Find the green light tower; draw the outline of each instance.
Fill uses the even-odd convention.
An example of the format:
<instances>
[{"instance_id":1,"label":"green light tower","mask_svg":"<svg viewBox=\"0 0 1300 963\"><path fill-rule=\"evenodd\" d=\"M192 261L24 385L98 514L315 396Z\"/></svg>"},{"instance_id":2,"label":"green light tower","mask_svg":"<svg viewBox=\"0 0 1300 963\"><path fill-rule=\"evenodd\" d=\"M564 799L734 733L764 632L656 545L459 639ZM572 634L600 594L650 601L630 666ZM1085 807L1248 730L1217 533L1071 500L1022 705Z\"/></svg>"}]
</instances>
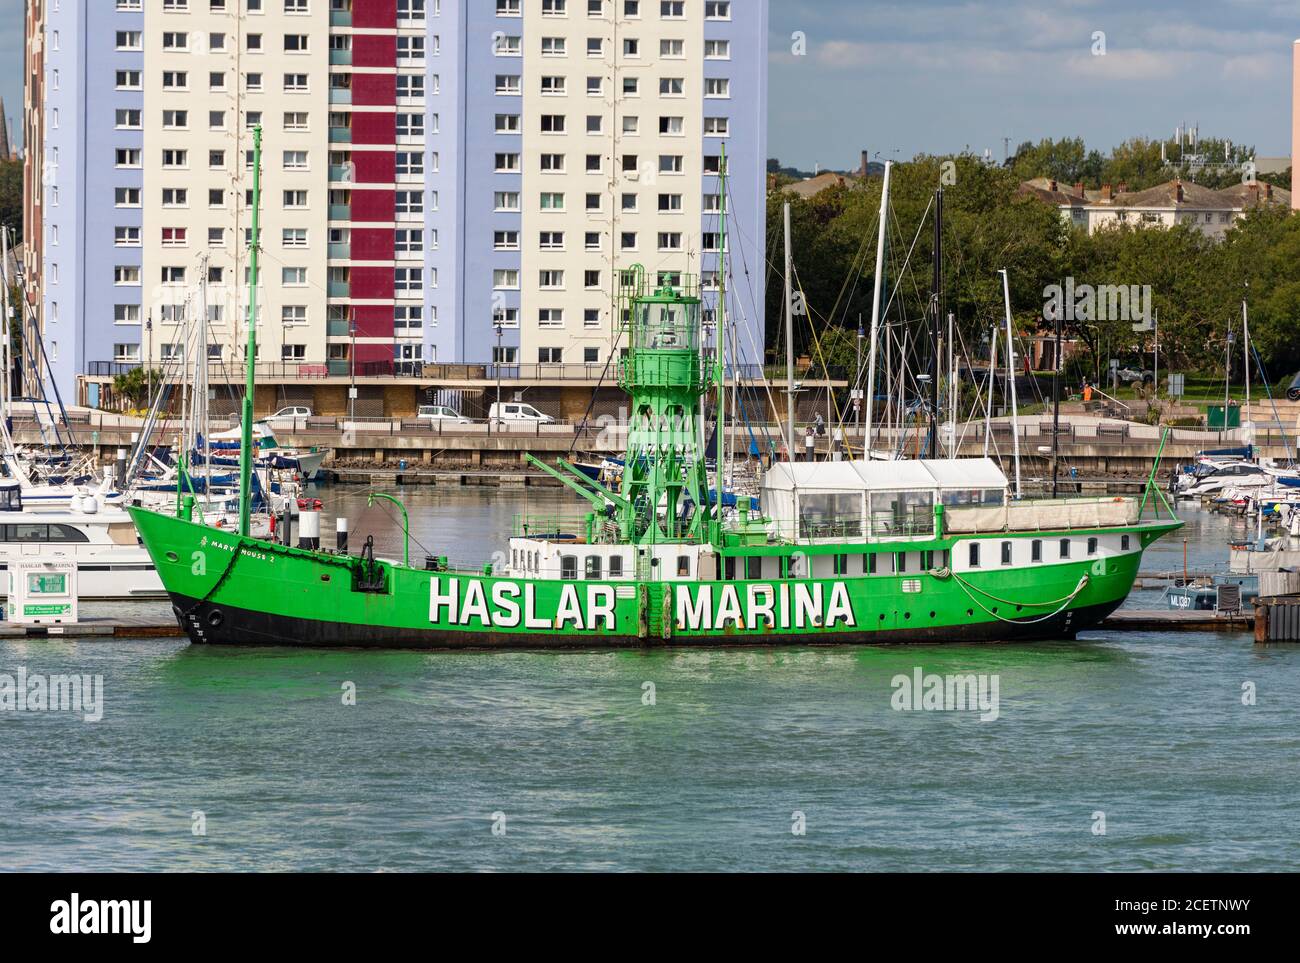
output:
<instances>
[{"instance_id":1,"label":"green light tower","mask_svg":"<svg viewBox=\"0 0 1300 963\"><path fill-rule=\"evenodd\" d=\"M703 399L714 383L712 367L707 367L702 348L701 303L697 278L676 273L660 276L657 288L647 292L644 267L636 265L620 274L620 306L627 352L620 367L620 383L631 399L623 480L620 528L631 543L712 541L710 523L716 515L710 504L705 458Z\"/></svg>"}]
</instances>

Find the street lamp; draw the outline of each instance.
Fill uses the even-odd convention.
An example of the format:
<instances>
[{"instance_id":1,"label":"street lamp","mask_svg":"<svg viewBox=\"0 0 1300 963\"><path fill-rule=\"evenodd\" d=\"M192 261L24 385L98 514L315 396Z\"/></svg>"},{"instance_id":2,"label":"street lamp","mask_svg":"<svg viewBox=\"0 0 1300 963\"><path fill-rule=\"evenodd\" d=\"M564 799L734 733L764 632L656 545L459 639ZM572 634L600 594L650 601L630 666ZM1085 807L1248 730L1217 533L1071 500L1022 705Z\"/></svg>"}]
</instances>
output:
<instances>
[{"instance_id":1,"label":"street lamp","mask_svg":"<svg viewBox=\"0 0 1300 963\"><path fill-rule=\"evenodd\" d=\"M349 312L349 333L351 341L350 354L351 383L349 393L349 421L355 424L355 402L357 393L356 384L356 330L355 315Z\"/></svg>"}]
</instances>

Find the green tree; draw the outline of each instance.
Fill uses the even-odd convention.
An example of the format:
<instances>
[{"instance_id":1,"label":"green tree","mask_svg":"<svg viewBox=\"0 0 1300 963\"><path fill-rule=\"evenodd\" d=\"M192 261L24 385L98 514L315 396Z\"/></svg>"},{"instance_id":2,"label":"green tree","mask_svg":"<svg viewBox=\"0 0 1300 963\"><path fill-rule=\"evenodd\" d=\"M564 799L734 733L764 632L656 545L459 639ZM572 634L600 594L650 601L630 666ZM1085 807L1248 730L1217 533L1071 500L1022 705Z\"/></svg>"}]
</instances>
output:
<instances>
[{"instance_id":1,"label":"green tree","mask_svg":"<svg viewBox=\"0 0 1300 963\"><path fill-rule=\"evenodd\" d=\"M13 233L11 237L21 243L23 235L23 166L21 160L0 159L0 226L9 227Z\"/></svg>"}]
</instances>

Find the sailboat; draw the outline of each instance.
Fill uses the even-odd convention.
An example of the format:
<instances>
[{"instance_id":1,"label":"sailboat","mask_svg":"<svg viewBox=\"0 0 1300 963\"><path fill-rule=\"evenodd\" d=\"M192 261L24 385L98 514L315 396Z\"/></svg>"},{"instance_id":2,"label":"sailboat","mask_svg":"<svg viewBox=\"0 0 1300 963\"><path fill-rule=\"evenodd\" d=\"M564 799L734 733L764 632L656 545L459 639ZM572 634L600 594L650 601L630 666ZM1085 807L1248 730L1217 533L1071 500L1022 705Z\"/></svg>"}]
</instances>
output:
<instances>
[{"instance_id":1,"label":"sailboat","mask_svg":"<svg viewBox=\"0 0 1300 963\"><path fill-rule=\"evenodd\" d=\"M1147 497L1015 500L998 465L987 459L778 463L762 479L762 513L743 497L730 517L713 501L705 454L705 398L724 389L725 338L711 356L705 350L698 281L682 274L651 280L639 265L618 273L628 352L619 371L632 411L618 492L563 464L545 467L591 505L574 521L520 518L497 563L454 569L439 555L411 564L409 524L404 524L402 560L377 558L371 537L356 554L322 548L310 524L298 546L251 537L248 522L252 440L261 130L255 129L249 333L241 444L241 522L238 531L218 531L194 516L192 495L173 512L129 509L185 631L194 643L455 648L929 642L1063 638L1097 624L1128 596L1146 546L1182 524L1174 518L1142 521Z\"/></svg>"}]
</instances>

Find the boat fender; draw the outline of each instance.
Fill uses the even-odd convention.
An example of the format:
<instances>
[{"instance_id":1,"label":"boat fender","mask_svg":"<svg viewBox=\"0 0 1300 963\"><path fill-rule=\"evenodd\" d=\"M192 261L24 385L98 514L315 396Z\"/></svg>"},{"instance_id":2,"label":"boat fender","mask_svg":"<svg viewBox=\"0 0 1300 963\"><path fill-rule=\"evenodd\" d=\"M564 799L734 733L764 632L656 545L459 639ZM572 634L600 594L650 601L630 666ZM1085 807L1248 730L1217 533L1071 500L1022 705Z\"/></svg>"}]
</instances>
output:
<instances>
[{"instance_id":1,"label":"boat fender","mask_svg":"<svg viewBox=\"0 0 1300 963\"><path fill-rule=\"evenodd\" d=\"M83 500L82 507L82 511L87 514L94 514L98 512L99 506L98 499L93 495L86 495Z\"/></svg>"}]
</instances>

